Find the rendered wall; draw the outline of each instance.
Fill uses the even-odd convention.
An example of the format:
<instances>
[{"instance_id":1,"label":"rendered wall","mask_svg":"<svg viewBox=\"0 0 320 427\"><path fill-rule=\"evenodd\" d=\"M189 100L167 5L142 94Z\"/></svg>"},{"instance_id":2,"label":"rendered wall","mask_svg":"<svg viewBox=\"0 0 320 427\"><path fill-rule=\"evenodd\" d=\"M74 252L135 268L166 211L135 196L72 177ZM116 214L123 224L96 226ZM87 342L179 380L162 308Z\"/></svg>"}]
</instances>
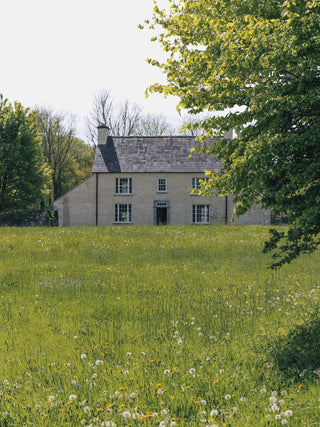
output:
<instances>
[{"instance_id":1,"label":"rendered wall","mask_svg":"<svg viewBox=\"0 0 320 427\"><path fill-rule=\"evenodd\" d=\"M55 201L54 207L58 212L58 218L59 226L74 226L95 225L95 185L96 179L94 175L93 175L81 183Z\"/></svg>"},{"instance_id":2,"label":"rendered wall","mask_svg":"<svg viewBox=\"0 0 320 427\"><path fill-rule=\"evenodd\" d=\"M55 206L58 211L60 226L77 225L96 225L96 220L99 225L111 225L115 223L115 204L131 204L132 216L132 224L143 224L150 225L155 223L154 210L154 201L168 201L170 206L169 224L192 224L192 205L209 205L210 224L224 224L226 220L226 208L228 224L232 218L234 206L230 200L223 197L202 197L189 194L192 187L192 178L200 178L202 174L186 173L173 173L169 174L153 173L141 173L121 174L99 173L98 178L98 191L96 191L96 175L92 176L56 201ZM266 225L270 224L270 211L262 211L259 207L255 207L249 212L234 223L249 224L260 224ZM115 184L116 178L132 178L132 195L115 195ZM167 178L167 193L161 193L157 192L157 178ZM96 206L96 196L98 201Z\"/></svg>"}]
</instances>

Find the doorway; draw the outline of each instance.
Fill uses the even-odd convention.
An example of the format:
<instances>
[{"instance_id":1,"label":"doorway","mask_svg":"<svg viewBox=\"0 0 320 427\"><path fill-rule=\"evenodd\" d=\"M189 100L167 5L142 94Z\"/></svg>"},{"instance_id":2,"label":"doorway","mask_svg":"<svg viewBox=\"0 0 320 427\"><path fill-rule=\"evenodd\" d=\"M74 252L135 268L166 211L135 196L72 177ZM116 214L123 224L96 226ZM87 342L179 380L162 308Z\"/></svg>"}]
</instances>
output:
<instances>
[{"instance_id":1,"label":"doorway","mask_svg":"<svg viewBox=\"0 0 320 427\"><path fill-rule=\"evenodd\" d=\"M154 224L159 225L166 225L170 223L170 202L168 201L154 201Z\"/></svg>"},{"instance_id":2,"label":"doorway","mask_svg":"<svg viewBox=\"0 0 320 427\"><path fill-rule=\"evenodd\" d=\"M157 218L156 224L159 225L167 225L167 221L168 217L167 212L167 207L157 207L156 210L156 220Z\"/></svg>"}]
</instances>

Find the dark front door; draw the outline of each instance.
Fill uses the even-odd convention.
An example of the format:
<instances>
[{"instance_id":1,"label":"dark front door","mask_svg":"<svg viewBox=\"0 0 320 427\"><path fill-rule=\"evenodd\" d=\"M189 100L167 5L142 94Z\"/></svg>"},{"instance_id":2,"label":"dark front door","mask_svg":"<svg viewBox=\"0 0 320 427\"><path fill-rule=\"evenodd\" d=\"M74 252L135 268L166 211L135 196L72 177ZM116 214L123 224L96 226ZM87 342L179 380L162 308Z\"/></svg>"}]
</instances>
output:
<instances>
[{"instance_id":1,"label":"dark front door","mask_svg":"<svg viewBox=\"0 0 320 427\"><path fill-rule=\"evenodd\" d=\"M157 207L156 210L157 210L156 215L157 225L166 225L168 221L167 207Z\"/></svg>"}]
</instances>

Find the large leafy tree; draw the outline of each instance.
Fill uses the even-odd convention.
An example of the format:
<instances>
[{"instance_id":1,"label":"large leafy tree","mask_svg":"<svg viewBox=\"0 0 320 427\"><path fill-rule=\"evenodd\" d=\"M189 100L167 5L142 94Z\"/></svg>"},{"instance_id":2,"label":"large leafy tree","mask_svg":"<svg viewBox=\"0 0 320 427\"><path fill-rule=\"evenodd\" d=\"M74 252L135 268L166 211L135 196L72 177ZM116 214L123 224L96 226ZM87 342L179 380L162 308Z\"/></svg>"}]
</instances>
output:
<instances>
[{"instance_id":1,"label":"large leafy tree","mask_svg":"<svg viewBox=\"0 0 320 427\"><path fill-rule=\"evenodd\" d=\"M162 11L156 3L151 21L145 23L157 32L153 40L158 40L167 54L166 60L149 59L150 64L162 68L167 78L166 84L155 84L148 90L180 97L179 107L187 109L191 113L212 112L211 117L204 120L199 124L209 136L216 132L220 134L234 129L237 136L232 140L222 139L206 151L222 159L223 167L220 173L212 174L212 192L220 194L233 194L237 203L236 214L243 214L254 203L260 203L263 208L270 208L276 213L288 214L290 225L287 233L274 230L265 250L274 250L274 267L290 261L302 252L313 251L319 244L320 216L320 0L168 0L169 9ZM213 112L225 112L219 115Z\"/></svg>"},{"instance_id":2,"label":"large leafy tree","mask_svg":"<svg viewBox=\"0 0 320 427\"><path fill-rule=\"evenodd\" d=\"M49 182L49 173L44 161L41 149L41 142L35 115L29 109L25 109L20 103L16 102L13 105L0 95L0 213L4 213L27 208L39 206Z\"/></svg>"}]
</instances>

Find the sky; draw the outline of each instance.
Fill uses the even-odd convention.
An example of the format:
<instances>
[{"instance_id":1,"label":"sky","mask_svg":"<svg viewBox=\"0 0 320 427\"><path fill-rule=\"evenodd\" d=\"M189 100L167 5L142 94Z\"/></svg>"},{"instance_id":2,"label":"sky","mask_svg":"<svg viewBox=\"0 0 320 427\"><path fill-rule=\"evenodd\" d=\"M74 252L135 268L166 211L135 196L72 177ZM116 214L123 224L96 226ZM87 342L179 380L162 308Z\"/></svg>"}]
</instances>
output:
<instances>
[{"instance_id":1,"label":"sky","mask_svg":"<svg viewBox=\"0 0 320 427\"><path fill-rule=\"evenodd\" d=\"M165 82L165 77L161 71L145 62L147 57L160 59L164 55L159 45L149 41L153 34L146 30L137 29L137 25L152 17L153 0L1 0L0 5L0 38L1 42L0 69L0 93L11 102L16 100L22 103L24 107L47 107L57 112L75 115L78 122L79 136L84 138L84 122L92 107L94 94L107 88L116 102L128 100L141 106L145 113L161 113L173 120L179 120L176 111L177 100L173 97L166 99L160 94L153 94L146 98L145 91L153 82ZM159 5L164 7L169 3L165 0L159 0Z\"/></svg>"}]
</instances>

